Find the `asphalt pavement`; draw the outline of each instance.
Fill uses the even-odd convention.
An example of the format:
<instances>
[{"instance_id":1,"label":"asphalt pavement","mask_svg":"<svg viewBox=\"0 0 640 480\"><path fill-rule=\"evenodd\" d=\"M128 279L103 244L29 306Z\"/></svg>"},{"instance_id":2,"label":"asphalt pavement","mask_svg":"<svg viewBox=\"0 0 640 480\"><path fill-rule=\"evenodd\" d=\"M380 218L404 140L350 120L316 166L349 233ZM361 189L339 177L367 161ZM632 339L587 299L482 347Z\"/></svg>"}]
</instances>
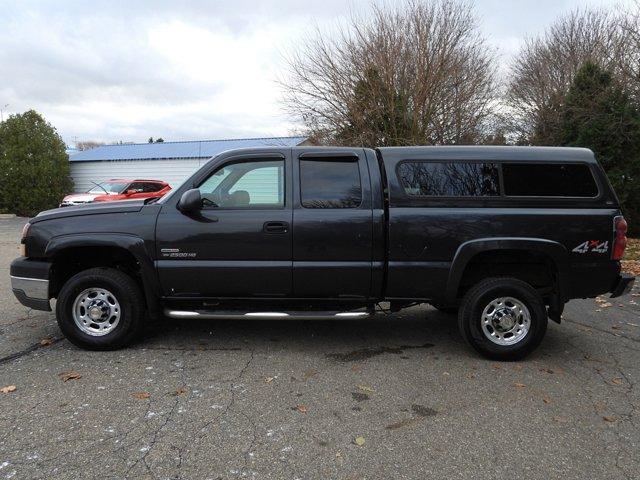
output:
<instances>
[{"instance_id":1,"label":"asphalt pavement","mask_svg":"<svg viewBox=\"0 0 640 480\"><path fill-rule=\"evenodd\" d=\"M639 378L640 363L640 295L637 287L631 295L609 301L582 300L569 303L561 326L551 322L542 346L523 362L499 363L483 360L459 336L454 318L424 305L372 320L306 321L239 321L167 320L149 322L144 339L129 348L113 352L86 352L63 340L52 313L32 311L19 304L10 291L9 262L19 254L17 242L24 219L0 220L0 388L15 386L15 391L0 394L0 479L87 479L91 478L182 479L630 479L640 478Z\"/></svg>"}]
</instances>

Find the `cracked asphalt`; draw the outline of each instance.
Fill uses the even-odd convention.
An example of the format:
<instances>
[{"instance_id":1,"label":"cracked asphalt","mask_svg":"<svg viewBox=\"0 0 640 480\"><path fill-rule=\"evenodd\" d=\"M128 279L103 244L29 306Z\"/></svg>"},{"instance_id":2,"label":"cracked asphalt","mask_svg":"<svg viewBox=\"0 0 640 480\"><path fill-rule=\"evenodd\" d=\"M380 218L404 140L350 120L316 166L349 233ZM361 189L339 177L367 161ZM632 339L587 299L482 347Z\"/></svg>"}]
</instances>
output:
<instances>
[{"instance_id":1,"label":"cracked asphalt","mask_svg":"<svg viewBox=\"0 0 640 480\"><path fill-rule=\"evenodd\" d=\"M52 313L30 311L15 300L10 290L9 263L18 254L17 241L24 219L0 220L0 386L16 385L15 392L0 394L0 479L148 478L153 479L458 479L634 479L640 477L640 436L639 421L640 323L639 292L611 301L611 306L588 299L569 303L561 326L551 322L545 341L533 355L518 363L496 363L479 358L459 337L454 318L423 306L374 320L322 321L165 321L149 323L145 338L130 348L114 352L83 352L62 338ZM67 372L77 372L81 378L62 379Z\"/></svg>"}]
</instances>

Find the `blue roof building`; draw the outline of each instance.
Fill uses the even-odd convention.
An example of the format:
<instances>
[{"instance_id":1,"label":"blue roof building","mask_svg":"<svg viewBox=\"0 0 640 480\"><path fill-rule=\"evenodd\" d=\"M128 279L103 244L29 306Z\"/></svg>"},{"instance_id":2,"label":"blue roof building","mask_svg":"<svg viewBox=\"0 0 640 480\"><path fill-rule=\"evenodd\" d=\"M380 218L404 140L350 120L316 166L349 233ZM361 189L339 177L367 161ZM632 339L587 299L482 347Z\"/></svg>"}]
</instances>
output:
<instances>
[{"instance_id":1,"label":"blue roof building","mask_svg":"<svg viewBox=\"0 0 640 480\"><path fill-rule=\"evenodd\" d=\"M165 180L173 187L177 186L210 158L224 151L240 148L272 146L290 147L308 144L307 138L299 135L289 137L275 137L171 142L103 145L87 150L73 153L69 155L72 176L75 186L75 191L82 192L91 189L94 181L98 183L113 178L139 178Z\"/></svg>"}]
</instances>

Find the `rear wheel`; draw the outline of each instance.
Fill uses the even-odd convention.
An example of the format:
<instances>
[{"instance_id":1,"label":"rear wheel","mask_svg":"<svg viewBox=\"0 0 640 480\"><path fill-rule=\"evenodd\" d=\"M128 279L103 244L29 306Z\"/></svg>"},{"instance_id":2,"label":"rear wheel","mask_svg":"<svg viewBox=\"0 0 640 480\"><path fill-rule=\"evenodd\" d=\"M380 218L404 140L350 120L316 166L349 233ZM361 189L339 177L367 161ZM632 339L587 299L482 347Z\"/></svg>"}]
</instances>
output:
<instances>
[{"instance_id":1,"label":"rear wheel","mask_svg":"<svg viewBox=\"0 0 640 480\"><path fill-rule=\"evenodd\" d=\"M56 306L56 316L60 329L69 341L82 348L92 350L111 350L120 348L130 343L139 334L144 318L144 301L142 293L136 282L129 276L118 270L107 268L94 268L80 272L67 281L59 294Z\"/></svg>"},{"instance_id":2,"label":"rear wheel","mask_svg":"<svg viewBox=\"0 0 640 480\"><path fill-rule=\"evenodd\" d=\"M458 318L460 331L466 340L482 355L495 360L517 360L523 358L534 350L540 343L545 335L548 321L547 313L543 300L533 287L522 281L511 278L491 278L482 281L470 289L463 299Z\"/></svg>"}]
</instances>

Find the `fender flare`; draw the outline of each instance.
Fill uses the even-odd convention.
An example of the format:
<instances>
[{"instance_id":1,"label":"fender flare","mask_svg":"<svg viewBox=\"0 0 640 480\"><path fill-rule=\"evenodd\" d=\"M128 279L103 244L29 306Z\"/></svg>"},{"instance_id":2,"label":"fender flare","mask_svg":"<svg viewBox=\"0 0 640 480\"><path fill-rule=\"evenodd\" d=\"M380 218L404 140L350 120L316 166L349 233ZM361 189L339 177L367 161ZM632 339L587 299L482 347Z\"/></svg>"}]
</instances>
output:
<instances>
[{"instance_id":1,"label":"fender flare","mask_svg":"<svg viewBox=\"0 0 640 480\"><path fill-rule=\"evenodd\" d=\"M470 260L476 255L482 252L505 250L511 250L532 251L545 254L554 262L559 276L558 295L560 300L564 303L568 289L569 254L566 248L558 242L546 239L519 237L496 237L471 240L460 245L453 259L449 273L446 291L446 300L453 303L465 269Z\"/></svg>"},{"instance_id":2,"label":"fender flare","mask_svg":"<svg viewBox=\"0 0 640 480\"><path fill-rule=\"evenodd\" d=\"M146 304L150 316L154 318L162 312L159 306L160 292L160 287L153 259L150 255L143 239L135 235L120 233L84 233L55 236L51 239L45 249L45 257L50 258L63 251L70 248L91 247L114 247L123 249L131 253L139 264Z\"/></svg>"}]
</instances>

